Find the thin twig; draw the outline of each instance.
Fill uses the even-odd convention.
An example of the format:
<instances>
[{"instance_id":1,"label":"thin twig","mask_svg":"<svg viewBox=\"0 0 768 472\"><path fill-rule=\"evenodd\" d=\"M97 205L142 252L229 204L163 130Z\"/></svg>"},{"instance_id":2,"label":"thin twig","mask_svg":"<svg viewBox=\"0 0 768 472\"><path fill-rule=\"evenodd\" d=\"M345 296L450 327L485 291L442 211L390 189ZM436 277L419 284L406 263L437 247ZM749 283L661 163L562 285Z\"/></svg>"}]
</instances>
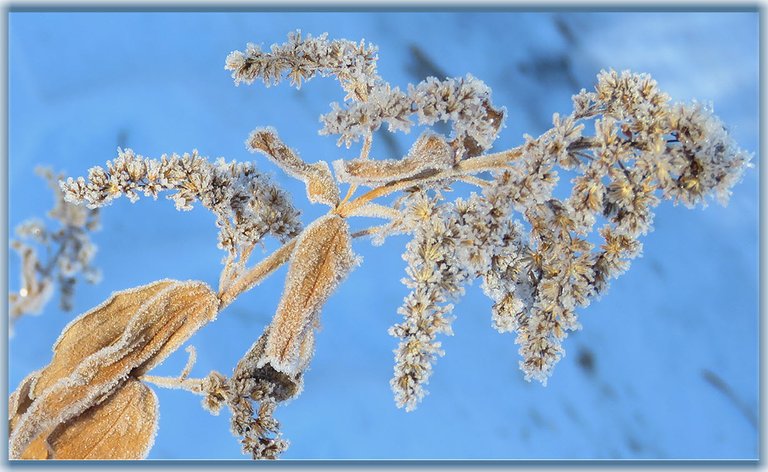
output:
<instances>
[{"instance_id":1,"label":"thin twig","mask_svg":"<svg viewBox=\"0 0 768 472\"><path fill-rule=\"evenodd\" d=\"M292 252L297 240L298 236L286 243L269 256L243 274L221 291L220 289L219 297L222 309L236 298L240 294L254 287L283 264L289 260Z\"/></svg>"},{"instance_id":2,"label":"thin twig","mask_svg":"<svg viewBox=\"0 0 768 472\"><path fill-rule=\"evenodd\" d=\"M351 236L353 238L357 238L371 235L376 234L389 228L389 225L385 224L386 225L380 225L371 227L352 233Z\"/></svg>"},{"instance_id":3,"label":"thin twig","mask_svg":"<svg viewBox=\"0 0 768 472\"><path fill-rule=\"evenodd\" d=\"M146 382L151 383L159 387L174 389L181 389L195 393L200 394L202 393L202 385L203 379L182 379L178 377L169 377L146 375L142 375L139 380Z\"/></svg>"},{"instance_id":4,"label":"thin twig","mask_svg":"<svg viewBox=\"0 0 768 472\"><path fill-rule=\"evenodd\" d=\"M464 176L457 178L457 180L473 185L483 188L488 187L491 183L490 181L474 176L467 175L469 176Z\"/></svg>"},{"instance_id":5,"label":"thin twig","mask_svg":"<svg viewBox=\"0 0 768 472\"><path fill-rule=\"evenodd\" d=\"M370 152L372 141L372 133L369 133L365 136L364 141L359 158L359 160L364 160L368 158ZM350 200L350 199L358 188L358 184L352 183L349 188L348 191L341 204L343 204Z\"/></svg>"},{"instance_id":6,"label":"thin twig","mask_svg":"<svg viewBox=\"0 0 768 472\"><path fill-rule=\"evenodd\" d=\"M189 355L187 362L178 379L182 381L188 377L196 361L196 351L193 345L189 345L185 350Z\"/></svg>"}]
</instances>

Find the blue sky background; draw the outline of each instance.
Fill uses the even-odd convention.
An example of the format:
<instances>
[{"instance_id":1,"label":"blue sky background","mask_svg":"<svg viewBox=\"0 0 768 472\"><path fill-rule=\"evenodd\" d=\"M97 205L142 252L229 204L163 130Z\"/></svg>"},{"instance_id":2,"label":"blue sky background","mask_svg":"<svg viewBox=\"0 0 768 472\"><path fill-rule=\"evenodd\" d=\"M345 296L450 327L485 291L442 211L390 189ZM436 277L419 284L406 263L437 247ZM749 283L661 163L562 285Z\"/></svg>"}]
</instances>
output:
<instances>
[{"instance_id":1,"label":"blue sky background","mask_svg":"<svg viewBox=\"0 0 768 472\"><path fill-rule=\"evenodd\" d=\"M318 137L318 116L345 95L332 79L314 79L298 91L285 84L267 89L260 84L236 87L222 65L227 54L251 41L264 46L283 41L291 30L371 42L379 46L379 73L401 89L432 74L459 76L471 73L492 87L494 104L508 107L507 125L494 149L517 146L525 132L535 136L547 129L553 112L569 113L571 95L592 85L603 67L650 73L675 100L709 100L743 149L758 151L758 13L492 12L229 13L11 13L9 23L9 228L50 209L51 197L44 182L33 174L34 166L45 163L76 177L116 156L118 145L148 156L198 149L204 156L253 160L293 194L306 224L326 210L306 203L303 185L245 149L243 142L253 127L270 125L308 161L357 156L358 148L336 148L334 137ZM490 327L490 302L475 283L455 308L454 337L442 338L446 356L438 361L425 402L412 414L396 409L389 386L396 340L386 333L407 290L402 286L404 237L391 238L380 248L358 239L353 247L365 260L324 307L316 352L302 395L275 413L292 445L283 458L320 459L455 459L757 458L758 444L758 166L748 171L726 209L714 203L703 211L663 204L656 210L655 231L645 238L644 254L601 300L579 313L583 329L565 340L566 353L546 387L523 380L513 335L500 335ZM54 299L41 316L21 319L9 344L8 388L50 360L50 347L68 321L120 290L167 278L204 280L215 287L221 265L213 216L202 208L180 214L169 201L144 199L133 205L123 198L102 211L103 230L95 234L103 283L77 286L74 313L60 312ZM215 418L199 407L200 398L183 391L155 389L160 400L160 427L150 459L245 459L229 430L228 411ZM282 290L285 268L239 299L191 340L199 357L191 375L201 377L213 369L228 374L270 320ZM416 133L376 141L373 156L404 154ZM181 349L154 372L159 375L178 375L187 358ZM18 288L19 259L9 255L9 284Z\"/></svg>"}]
</instances>

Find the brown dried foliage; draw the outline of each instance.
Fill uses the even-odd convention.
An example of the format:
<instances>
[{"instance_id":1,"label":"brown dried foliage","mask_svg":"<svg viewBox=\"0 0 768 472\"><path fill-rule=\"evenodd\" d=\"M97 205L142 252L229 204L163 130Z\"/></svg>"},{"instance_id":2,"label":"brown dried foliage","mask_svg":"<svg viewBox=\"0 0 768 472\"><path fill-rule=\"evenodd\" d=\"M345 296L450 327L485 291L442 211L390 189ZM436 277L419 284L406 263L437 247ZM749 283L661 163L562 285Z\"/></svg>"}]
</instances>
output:
<instances>
[{"instance_id":1,"label":"brown dried foliage","mask_svg":"<svg viewBox=\"0 0 768 472\"><path fill-rule=\"evenodd\" d=\"M66 327L53 347L54 355L48 366L28 376L9 399L10 432L9 446L11 459L83 459L88 458L111 459L137 459L145 456L152 442L156 427L156 400L153 393L136 379L164 360L204 324L214 319L218 311L219 302L214 292L203 282L164 280L113 294L107 301L77 318ZM83 439L89 437L103 437L106 444L100 445ZM122 438L111 442L108 437Z\"/></svg>"},{"instance_id":2,"label":"brown dried foliage","mask_svg":"<svg viewBox=\"0 0 768 472\"><path fill-rule=\"evenodd\" d=\"M253 131L246 143L251 152L260 152L282 168L288 174L305 182L308 200L313 203L323 203L333 207L339 203L339 191L332 176L327 162L321 161L311 164L306 163L297 155L295 151L282 142L273 128L262 128Z\"/></svg>"},{"instance_id":3,"label":"brown dried foliage","mask_svg":"<svg viewBox=\"0 0 768 472\"><path fill-rule=\"evenodd\" d=\"M266 344L266 354L260 362L260 367L268 363L276 370L290 375L294 375L304 370L314 350L314 337L313 330L319 323L318 315L322 306L342 279L348 274L355 262L351 249L351 240L348 226L345 220L337 215L330 214L321 218L306 228L300 237L292 256L283 294L275 316L270 326Z\"/></svg>"}]
</instances>

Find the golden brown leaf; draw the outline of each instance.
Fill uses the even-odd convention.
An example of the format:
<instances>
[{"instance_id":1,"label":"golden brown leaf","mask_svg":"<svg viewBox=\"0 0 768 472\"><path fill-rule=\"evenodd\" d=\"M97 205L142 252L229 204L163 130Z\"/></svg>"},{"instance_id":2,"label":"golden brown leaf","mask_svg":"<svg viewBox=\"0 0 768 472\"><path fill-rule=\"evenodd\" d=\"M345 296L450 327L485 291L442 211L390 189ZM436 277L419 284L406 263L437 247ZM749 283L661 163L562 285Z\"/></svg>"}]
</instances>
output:
<instances>
[{"instance_id":1,"label":"golden brown leaf","mask_svg":"<svg viewBox=\"0 0 768 472\"><path fill-rule=\"evenodd\" d=\"M141 375L159 363L191 336L204 324L214 319L218 311L219 301L214 292L203 282L163 280L147 285L113 294L107 301L76 319L67 326L54 346L54 355L50 364L32 378L28 378L11 397L15 407L9 443L11 458L19 458L32 440L47 437L59 424L77 422L85 411L102 403L125 386L126 382Z\"/></svg>"},{"instance_id":2,"label":"golden brown leaf","mask_svg":"<svg viewBox=\"0 0 768 472\"><path fill-rule=\"evenodd\" d=\"M308 166L308 170L303 179L306 183L307 196L310 202L315 203L322 203L334 207L339 203L340 199L339 190L334 180L327 162L323 161L319 161Z\"/></svg>"},{"instance_id":3,"label":"golden brown leaf","mask_svg":"<svg viewBox=\"0 0 768 472\"><path fill-rule=\"evenodd\" d=\"M322 306L341 280L348 274L356 261L351 249L348 224L338 215L329 214L317 220L302 233L293 252L283 294L275 316L269 328L264 355L258 366L260 367L268 363L277 371L290 375L295 375L303 371L311 357L314 347L314 329L318 323L318 315Z\"/></svg>"},{"instance_id":4,"label":"golden brown leaf","mask_svg":"<svg viewBox=\"0 0 768 472\"><path fill-rule=\"evenodd\" d=\"M50 434L38 436L22 454L21 459L135 459L145 457L152 445L157 428L157 398L152 390L137 380L129 380L105 401L87 410L72 420L56 426Z\"/></svg>"},{"instance_id":5,"label":"golden brown leaf","mask_svg":"<svg viewBox=\"0 0 768 472\"><path fill-rule=\"evenodd\" d=\"M107 301L71 321L64 329L52 348L54 353L52 360L40 374L34 386L34 393L39 396L41 392L57 381L71 374L81 361L117 341L125 330L132 317L147 301L153 300L157 293L167 288L174 281L165 280L113 294Z\"/></svg>"}]
</instances>

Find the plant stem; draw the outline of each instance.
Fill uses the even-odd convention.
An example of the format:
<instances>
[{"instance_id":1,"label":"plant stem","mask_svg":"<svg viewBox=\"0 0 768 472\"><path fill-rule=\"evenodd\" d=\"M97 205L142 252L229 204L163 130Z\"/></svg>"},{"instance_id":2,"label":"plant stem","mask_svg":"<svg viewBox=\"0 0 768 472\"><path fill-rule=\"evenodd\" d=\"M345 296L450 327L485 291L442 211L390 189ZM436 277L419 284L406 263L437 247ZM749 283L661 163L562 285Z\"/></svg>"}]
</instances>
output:
<instances>
[{"instance_id":1,"label":"plant stem","mask_svg":"<svg viewBox=\"0 0 768 472\"><path fill-rule=\"evenodd\" d=\"M380 225L367 228L363 230L358 231L351 234L351 238L357 238L375 234L387 229L390 226L385 224L386 225Z\"/></svg>"},{"instance_id":2,"label":"plant stem","mask_svg":"<svg viewBox=\"0 0 768 472\"><path fill-rule=\"evenodd\" d=\"M162 388L181 389L200 394L202 390L201 388L202 379L185 379L174 377L167 377L147 375L144 375L139 378L142 381L150 383Z\"/></svg>"},{"instance_id":3,"label":"plant stem","mask_svg":"<svg viewBox=\"0 0 768 472\"><path fill-rule=\"evenodd\" d=\"M292 239L256 265L248 270L232 283L230 284L219 293L219 298L221 302L221 309L233 301L240 294L254 287L283 264L289 260L298 237Z\"/></svg>"},{"instance_id":4,"label":"plant stem","mask_svg":"<svg viewBox=\"0 0 768 472\"><path fill-rule=\"evenodd\" d=\"M334 211L341 216L346 217L357 208L377 198L421 184L433 181L452 178L492 170L498 170L507 167L509 162L522 156L522 146L505 151L474 157L460 162L450 169L440 171L434 170L412 177L388 183L373 189L354 200L342 204Z\"/></svg>"},{"instance_id":5,"label":"plant stem","mask_svg":"<svg viewBox=\"0 0 768 472\"><path fill-rule=\"evenodd\" d=\"M363 144L359 158L360 160L367 159L369 155L372 143L372 134L370 131L366 136ZM350 200L353 195L357 189L358 185L353 183L350 186L346 195L341 203L343 204Z\"/></svg>"},{"instance_id":6,"label":"plant stem","mask_svg":"<svg viewBox=\"0 0 768 472\"><path fill-rule=\"evenodd\" d=\"M462 176L457 178L457 180L473 185L483 188L488 187L492 182L470 175L465 175L467 176Z\"/></svg>"}]
</instances>

